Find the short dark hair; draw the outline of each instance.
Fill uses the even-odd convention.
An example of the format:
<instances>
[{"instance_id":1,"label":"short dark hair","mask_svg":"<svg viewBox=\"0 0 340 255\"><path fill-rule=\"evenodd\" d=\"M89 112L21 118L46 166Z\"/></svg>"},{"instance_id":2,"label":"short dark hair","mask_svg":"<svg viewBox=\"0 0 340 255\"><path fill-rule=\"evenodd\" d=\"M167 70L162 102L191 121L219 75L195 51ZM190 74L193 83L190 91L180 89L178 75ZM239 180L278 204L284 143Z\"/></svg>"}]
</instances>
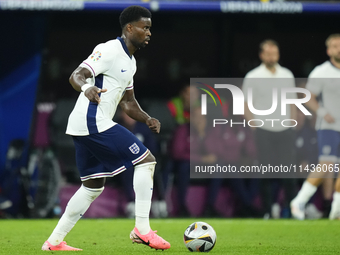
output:
<instances>
[{"instance_id":1,"label":"short dark hair","mask_svg":"<svg viewBox=\"0 0 340 255\"><path fill-rule=\"evenodd\" d=\"M264 48L264 45L268 44L269 45L273 46L277 46L278 49L279 47L279 45L275 40L269 39L262 41L259 46L259 53L263 53L262 52Z\"/></svg>"},{"instance_id":2,"label":"short dark hair","mask_svg":"<svg viewBox=\"0 0 340 255\"><path fill-rule=\"evenodd\" d=\"M336 38L340 38L340 34L338 33L334 34L332 34L326 39L325 44L327 48L329 47L330 43L331 40Z\"/></svg>"},{"instance_id":3,"label":"short dark hair","mask_svg":"<svg viewBox=\"0 0 340 255\"><path fill-rule=\"evenodd\" d=\"M142 18L151 18L151 13L147 8L140 6L132 5L134 6L130 6L124 9L120 15L119 20L122 29L124 28L126 24L136 21L138 21Z\"/></svg>"}]
</instances>

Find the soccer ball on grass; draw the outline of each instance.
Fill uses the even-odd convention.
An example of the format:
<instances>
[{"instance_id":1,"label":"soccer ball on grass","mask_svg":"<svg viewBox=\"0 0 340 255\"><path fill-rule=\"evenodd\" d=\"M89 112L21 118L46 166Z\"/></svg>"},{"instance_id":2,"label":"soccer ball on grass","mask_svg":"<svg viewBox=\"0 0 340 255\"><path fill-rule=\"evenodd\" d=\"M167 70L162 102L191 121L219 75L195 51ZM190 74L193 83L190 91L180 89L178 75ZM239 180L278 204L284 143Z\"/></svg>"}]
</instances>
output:
<instances>
[{"instance_id":1,"label":"soccer ball on grass","mask_svg":"<svg viewBox=\"0 0 340 255\"><path fill-rule=\"evenodd\" d=\"M204 222L195 222L190 225L187 228L184 233L184 243L188 250L192 252L208 252L213 249L214 246L216 242L216 233L214 229L208 224Z\"/></svg>"}]
</instances>

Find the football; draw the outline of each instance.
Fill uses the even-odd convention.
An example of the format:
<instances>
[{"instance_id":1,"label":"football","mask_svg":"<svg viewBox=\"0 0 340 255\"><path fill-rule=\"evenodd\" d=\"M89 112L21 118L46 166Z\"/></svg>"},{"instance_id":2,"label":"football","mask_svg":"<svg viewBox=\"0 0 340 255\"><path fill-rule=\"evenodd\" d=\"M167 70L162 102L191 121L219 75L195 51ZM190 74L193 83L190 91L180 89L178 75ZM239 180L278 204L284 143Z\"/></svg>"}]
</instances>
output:
<instances>
[{"instance_id":1,"label":"football","mask_svg":"<svg viewBox=\"0 0 340 255\"><path fill-rule=\"evenodd\" d=\"M204 222L195 222L190 225L187 228L184 233L184 243L188 250L192 252L208 252L212 250L215 245L217 236L215 230L208 224Z\"/></svg>"}]
</instances>

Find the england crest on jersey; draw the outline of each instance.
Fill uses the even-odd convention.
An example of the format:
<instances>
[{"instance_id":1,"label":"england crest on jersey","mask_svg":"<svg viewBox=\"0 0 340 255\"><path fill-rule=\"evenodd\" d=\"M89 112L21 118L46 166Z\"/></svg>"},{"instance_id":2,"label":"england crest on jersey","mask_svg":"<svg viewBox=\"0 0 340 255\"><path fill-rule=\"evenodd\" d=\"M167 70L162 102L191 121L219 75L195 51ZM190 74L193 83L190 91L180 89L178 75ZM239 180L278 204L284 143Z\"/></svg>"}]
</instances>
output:
<instances>
[{"instance_id":1,"label":"england crest on jersey","mask_svg":"<svg viewBox=\"0 0 340 255\"><path fill-rule=\"evenodd\" d=\"M139 146L135 143L133 144L129 147L129 150L134 154L138 154L140 150Z\"/></svg>"}]
</instances>

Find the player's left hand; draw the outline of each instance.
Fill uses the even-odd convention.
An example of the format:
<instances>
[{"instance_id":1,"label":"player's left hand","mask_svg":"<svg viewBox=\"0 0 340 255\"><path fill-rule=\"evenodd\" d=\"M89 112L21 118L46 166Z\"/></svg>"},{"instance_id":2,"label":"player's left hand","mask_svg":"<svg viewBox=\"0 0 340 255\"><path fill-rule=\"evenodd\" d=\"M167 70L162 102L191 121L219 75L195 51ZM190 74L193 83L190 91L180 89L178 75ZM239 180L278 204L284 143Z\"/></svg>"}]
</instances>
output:
<instances>
[{"instance_id":1,"label":"player's left hand","mask_svg":"<svg viewBox=\"0 0 340 255\"><path fill-rule=\"evenodd\" d=\"M160 123L157 119L153 118L150 118L146 120L146 123L151 130L151 131L155 133L159 133L160 132L160 128L161 124Z\"/></svg>"}]
</instances>

